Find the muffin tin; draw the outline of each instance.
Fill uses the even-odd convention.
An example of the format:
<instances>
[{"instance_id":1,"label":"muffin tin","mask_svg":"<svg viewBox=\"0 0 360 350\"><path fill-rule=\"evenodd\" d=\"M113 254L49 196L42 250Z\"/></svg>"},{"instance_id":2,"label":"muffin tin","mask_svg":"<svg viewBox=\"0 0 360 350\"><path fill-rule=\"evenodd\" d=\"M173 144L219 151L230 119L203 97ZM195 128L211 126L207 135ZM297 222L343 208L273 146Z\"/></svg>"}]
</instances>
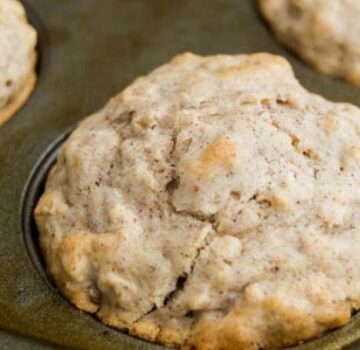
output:
<instances>
[{"instance_id":1,"label":"muffin tin","mask_svg":"<svg viewBox=\"0 0 360 350\"><path fill-rule=\"evenodd\" d=\"M311 91L319 93L332 100L356 103L360 101L360 90L345 83L320 74L304 64L278 44L258 14L255 1L249 0L72 0L27 0L25 4L30 20L39 33L38 83L32 97L10 122L0 129L0 348L43 349L57 348L110 349L163 349L163 347L145 342L105 326L92 316L74 308L61 296L46 275L38 246L36 229L32 217L33 207L43 188L45 177L56 156L57 150L69 133L82 118L103 106L107 100L139 75L145 74L155 67L167 61L178 52L189 51L204 55L222 53L247 53L265 51L285 56L290 60L301 83ZM296 347L297 350L322 349L360 349L360 343L356 345L356 339L360 339L360 316L356 315L348 326L331 332L324 336Z\"/></svg>"}]
</instances>

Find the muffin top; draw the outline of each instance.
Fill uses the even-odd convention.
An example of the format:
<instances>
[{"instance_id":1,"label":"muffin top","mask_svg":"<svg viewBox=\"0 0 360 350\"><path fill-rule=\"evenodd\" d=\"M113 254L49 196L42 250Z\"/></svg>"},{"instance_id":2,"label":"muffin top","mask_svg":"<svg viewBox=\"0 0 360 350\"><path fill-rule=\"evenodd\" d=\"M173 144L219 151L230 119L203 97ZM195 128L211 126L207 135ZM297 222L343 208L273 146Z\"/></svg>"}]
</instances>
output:
<instances>
[{"instance_id":1,"label":"muffin top","mask_svg":"<svg viewBox=\"0 0 360 350\"><path fill-rule=\"evenodd\" d=\"M5 109L16 100L18 100L18 95L22 93L24 89L29 89L28 84L34 85L34 79L35 49L36 41L36 31L28 24L24 9L20 2L15 0L0 0L0 93L0 126L4 118L3 113L6 113Z\"/></svg>"},{"instance_id":2,"label":"muffin top","mask_svg":"<svg viewBox=\"0 0 360 350\"><path fill-rule=\"evenodd\" d=\"M50 172L45 190L35 210L41 245L50 274L61 291L75 306L95 314L105 323L152 341L189 348L206 349L252 349L281 347L314 337L329 329L346 324L360 302L360 185L360 110L349 104L330 102L305 90L298 82L286 59L268 54L200 56L185 53L137 80L109 102L104 108L82 121L60 150L56 164Z\"/></svg>"},{"instance_id":3,"label":"muffin top","mask_svg":"<svg viewBox=\"0 0 360 350\"><path fill-rule=\"evenodd\" d=\"M354 84L360 86L360 21L360 2L356 0L263 0L259 0L262 12L274 30L279 40L295 51L303 58L313 64L316 68L325 73L344 78Z\"/></svg>"}]
</instances>

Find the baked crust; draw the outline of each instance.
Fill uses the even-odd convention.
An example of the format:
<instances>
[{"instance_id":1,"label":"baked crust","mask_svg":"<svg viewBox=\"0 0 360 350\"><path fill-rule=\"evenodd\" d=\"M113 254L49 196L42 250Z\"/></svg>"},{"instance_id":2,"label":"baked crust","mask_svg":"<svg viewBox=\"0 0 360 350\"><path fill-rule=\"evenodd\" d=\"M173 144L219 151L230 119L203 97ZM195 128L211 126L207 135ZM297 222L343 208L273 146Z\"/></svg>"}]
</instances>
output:
<instances>
[{"instance_id":1,"label":"baked crust","mask_svg":"<svg viewBox=\"0 0 360 350\"><path fill-rule=\"evenodd\" d=\"M360 211L360 109L349 104L333 103L308 92L298 83L288 62L281 57L265 54L203 57L185 53L137 80L112 100L101 110L83 121L65 143L49 176L45 190L35 210L41 245L49 272L63 294L77 307L95 314L105 323L151 341L189 349L270 349L290 345L318 336L323 332L350 322L351 310L360 307L360 275L359 235Z\"/></svg>"},{"instance_id":2,"label":"baked crust","mask_svg":"<svg viewBox=\"0 0 360 350\"><path fill-rule=\"evenodd\" d=\"M360 25L358 21L360 14L360 3L356 0L334 0L330 1L314 0L259 0L261 12L270 24L278 40L294 51L301 57L322 72L334 76L343 78L355 85L360 86Z\"/></svg>"}]
</instances>

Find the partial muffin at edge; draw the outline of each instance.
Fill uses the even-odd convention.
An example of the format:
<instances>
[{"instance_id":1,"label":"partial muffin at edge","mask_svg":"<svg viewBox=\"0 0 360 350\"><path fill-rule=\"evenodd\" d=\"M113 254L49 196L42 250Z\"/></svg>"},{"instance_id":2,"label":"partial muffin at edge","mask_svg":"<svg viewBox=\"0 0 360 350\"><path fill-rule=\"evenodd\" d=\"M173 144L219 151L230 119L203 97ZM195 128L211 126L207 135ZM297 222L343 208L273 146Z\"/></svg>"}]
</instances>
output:
<instances>
[{"instance_id":1,"label":"partial muffin at edge","mask_svg":"<svg viewBox=\"0 0 360 350\"><path fill-rule=\"evenodd\" d=\"M0 0L0 103L0 126L13 116L20 107L26 102L34 87L36 80L35 68L36 58L36 53L35 49L37 38L36 31L27 21L25 11L21 3L16 0Z\"/></svg>"},{"instance_id":2,"label":"partial muffin at edge","mask_svg":"<svg viewBox=\"0 0 360 350\"><path fill-rule=\"evenodd\" d=\"M360 21L360 2L356 0L334 0L330 1L316 0L259 0L261 11L271 26L277 37L281 42L293 50L305 60L309 62L322 72L334 76L342 78L360 87Z\"/></svg>"}]
</instances>

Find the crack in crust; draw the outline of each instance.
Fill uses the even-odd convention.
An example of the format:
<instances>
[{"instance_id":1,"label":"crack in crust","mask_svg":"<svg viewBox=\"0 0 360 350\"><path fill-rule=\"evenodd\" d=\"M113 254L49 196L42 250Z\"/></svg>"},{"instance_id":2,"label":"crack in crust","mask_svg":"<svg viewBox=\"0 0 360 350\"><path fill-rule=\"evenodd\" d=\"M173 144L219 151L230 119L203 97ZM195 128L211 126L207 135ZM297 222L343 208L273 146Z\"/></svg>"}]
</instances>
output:
<instances>
[{"instance_id":1,"label":"crack in crust","mask_svg":"<svg viewBox=\"0 0 360 350\"><path fill-rule=\"evenodd\" d=\"M271 125L281 132L287 135L291 140L291 144L296 152L300 155L304 157L309 161L312 163L313 175L313 176L316 181L319 170L317 162L318 157L315 152L311 149L302 147L300 138L288 129L286 127L282 126L277 122L273 120L272 119Z\"/></svg>"},{"instance_id":2,"label":"crack in crust","mask_svg":"<svg viewBox=\"0 0 360 350\"><path fill-rule=\"evenodd\" d=\"M148 312L132 323L134 324L141 321L144 317L148 316L152 313L166 307L184 288L188 279L192 274L196 263L201 253L206 247L210 245L214 238L218 233L215 225L215 221L214 214L208 217L194 213L185 210L177 211L171 200L171 196L173 191L177 189L178 181L179 178L175 171L172 179L165 185L165 190L167 193L167 201L168 205L171 209L174 214L186 217L190 217L202 222L210 224L212 226L212 230L206 236L201 244L197 247L197 251L195 256L192 260L190 266L189 272L183 271L182 274L177 277L176 287L172 290L165 296L161 308L154 306L153 309ZM176 149L177 134L172 137L172 141L173 145L169 153L168 157L170 164L174 164L173 155ZM215 233L212 238L211 233Z\"/></svg>"}]
</instances>

